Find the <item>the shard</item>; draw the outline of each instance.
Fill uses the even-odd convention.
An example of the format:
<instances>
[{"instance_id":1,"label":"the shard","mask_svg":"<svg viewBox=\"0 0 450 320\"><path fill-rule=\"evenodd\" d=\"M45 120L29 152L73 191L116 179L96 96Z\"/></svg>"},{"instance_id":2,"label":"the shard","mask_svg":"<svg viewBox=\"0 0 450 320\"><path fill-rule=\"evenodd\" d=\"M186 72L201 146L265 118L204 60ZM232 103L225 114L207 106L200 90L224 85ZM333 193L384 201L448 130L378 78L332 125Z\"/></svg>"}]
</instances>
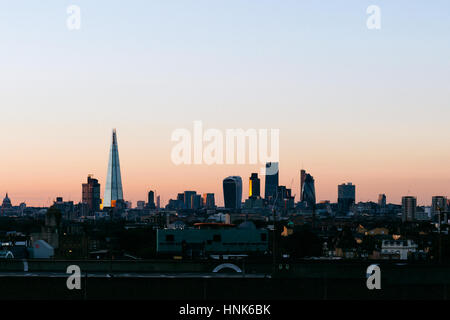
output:
<instances>
[{"instance_id":1,"label":"the shard","mask_svg":"<svg viewBox=\"0 0 450 320\"><path fill-rule=\"evenodd\" d=\"M112 137L112 141L110 150L108 168L104 197L103 206L104 208L109 207L115 207L117 200L123 200L123 193L121 175L119 158L117 138L116 130L113 129Z\"/></svg>"}]
</instances>

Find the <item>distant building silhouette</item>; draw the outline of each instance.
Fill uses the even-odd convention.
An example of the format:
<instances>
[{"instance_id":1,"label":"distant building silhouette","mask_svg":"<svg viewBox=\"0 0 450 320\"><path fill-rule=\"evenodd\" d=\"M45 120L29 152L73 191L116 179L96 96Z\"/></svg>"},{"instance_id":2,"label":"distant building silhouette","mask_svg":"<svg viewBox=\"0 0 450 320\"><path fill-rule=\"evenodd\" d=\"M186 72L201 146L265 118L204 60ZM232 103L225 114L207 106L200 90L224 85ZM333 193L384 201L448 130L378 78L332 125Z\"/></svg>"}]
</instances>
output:
<instances>
[{"instance_id":1,"label":"distant building silhouette","mask_svg":"<svg viewBox=\"0 0 450 320\"><path fill-rule=\"evenodd\" d=\"M223 179L223 184L224 200L225 208L232 209L240 209L242 201L242 178L238 176L231 176Z\"/></svg>"},{"instance_id":2,"label":"distant building silhouette","mask_svg":"<svg viewBox=\"0 0 450 320\"><path fill-rule=\"evenodd\" d=\"M266 165L265 186L265 198L269 203L273 203L276 197L277 193L277 189L279 185L279 163L277 162L267 162Z\"/></svg>"},{"instance_id":3,"label":"distant building silhouette","mask_svg":"<svg viewBox=\"0 0 450 320\"><path fill-rule=\"evenodd\" d=\"M355 202L355 185L353 185L350 181L350 183L338 185L338 209L339 211L347 213Z\"/></svg>"},{"instance_id":4,"label":"distant building silhouette","mask_svg":"<svg viewBox=\"0 0 450 320\"><path fill-rule=\"evenodd\" d=\"M433 196L432 199L431 216L432 218L439 214L440 212L445 213L443 212L447 212L448 208L447 202L447 198L444 196Z\"/></svg>"},{"instance_id":5,"label":"distant building silhouette","mask_svg":"<svg viewBox=\"0 0 450 320\"><path fill-rule=\"evenodd\" d=\"M196 210L201 208L202 206L202 198L200 194L196 194L194 197L193 209L195 209Z\"/></svg>"},{"instance_id":6,"label":"distant building silhouette","mask_svg":"<svg viewBox=\"0 0 450 320\"><path fill-rule=\"evenodd\" d=\"M12 208L12 204L10 199L8 195L8 193L6 193L5 198L3 200L2 205L2 209L8 209Z\"/></svg>"},{"instance_id":7,"label":"distant building silhouette","mask_svg":"<svg viewBox=\"0 0 450 320\"><path fill-rule=\"evenodd\" d=\"M155 209L156 208L155 201L155 195L154 191L149 190L148 195L147 208L151 209Z\"/></svg>"},{"instance_id":8,"label":"distant building silhouette","mask_svg":"<svg viewBox=\"0 0 450 320\"><path fill-rule=\"evenodd\" d=\"M207 193L203 194L203 206L207 209L214 209L215 207L215 197L214 193Z\"/></svg>"},{"instance_id":9,"label":"distant building silhouette","mask_svg":"<svg viewBox=\"0 0 450 320\"><path fill-rule=\"evenodd\" d=\"M120 167L118 147L116 130L114 128L112 135L112 141L110 151L108 168L106 182L104 197L104 202L103 207L116 207L117 201L122 200L123 202L123 193Z\"/></svg>"},{"instance_id":10,"label":"distant building silhouette","mask_svg":"<svg viewBox=\"0 0 450 320\"><path fill-rule=\"evenodd\" d=\"M260 196L260 180L257 173L252 173L250 178L249 179L249 198L253 198L252 199L261 197Z\"/></svg>"},{"instance_id":11,"label":"distant building silhouette","mask_svg":"<svg viewBox=\"0 0 450 320\"><path fill-rule=\"evenodd\" d=\"M315 208L316 200L315 185L314 178L309 174L305 173L303 185L303 187L301 191L301 196L302 202L304 202L306 206L306 208L311 209Z\"/></svg>"},{"instance_id":12,"label":"distant building silhouette","mask_svg":"<svg viewBox=\"0 0 450 320\"><path fill-rule=\"evenodd\" d=\"M384 194L379 194L378 199L378 206L381 208L385 208L386 206L386 195Z\"/></svg>"},{"instance_id":13,"label":"distant building silhouette","mask_svg":"<svg viewBox=\"0 0 450 320\"><path fill-rule=\"evenodd\" d=\"M416 220L416 216L417 202L416 197L410 196L405 196L403 197L402 198L402 220L403 222L408 221L414 221Z\"/></svg>"},{"instance_id":14,"label":"distant building silhouette","mask_svg":"<svg viewBox=\"0 0 450 320\"><path fill-rule=\"evenodd\" d=\"M277 193L276 200L277 198L276 204L279 208L284 209L290 209L294 207L294 198L292 195L291 189L286 188L286 186L278 186L277 189Z\"/></svg>"},{"instance_id":15,"label":"distant building silhouette","mask_svg":"<svg viewBox=\"0 0 450 320\"><path fill-rule=\"evenodd\" d=\"M87 183L82 184L82 202L84 203L88 206L90 213L96 212L100 211L101 200L100 195L100 184L99 184L97 179L95 179L90 175L88 175L87 179Z\"/></svg>"},{"instance_id":16,"label":"distant building silhouette","mask_svg":"<svg viewBox=\"0 0 450 320\"><path fill-rule=\"evenodd\" d=\"M184 194L184 209L196 209L195 205L196 191L185 191Z\"/></svg>"},{"instance_id":17,"label":"distant building silhouette","mask_svg":"<svg viewBox=\"0 0 450 320\"><path fill-rule=\"evenodd\" d=\"M300 172L300 202L304 201L303 200L303 186L305 181L306 175L306 171L302 169Z\"/></svg>"},{"instance_id":18,"label":"distant building silhouette","mask_svg":"<svg viewBox=\"0 0 450 320\"><path fill-rule=\"evenodd\" d=\"M137 201L137 205L136 208L140 210L143 210L144 209L146 204L145 201Z\"/></svg>"}]
</instances>

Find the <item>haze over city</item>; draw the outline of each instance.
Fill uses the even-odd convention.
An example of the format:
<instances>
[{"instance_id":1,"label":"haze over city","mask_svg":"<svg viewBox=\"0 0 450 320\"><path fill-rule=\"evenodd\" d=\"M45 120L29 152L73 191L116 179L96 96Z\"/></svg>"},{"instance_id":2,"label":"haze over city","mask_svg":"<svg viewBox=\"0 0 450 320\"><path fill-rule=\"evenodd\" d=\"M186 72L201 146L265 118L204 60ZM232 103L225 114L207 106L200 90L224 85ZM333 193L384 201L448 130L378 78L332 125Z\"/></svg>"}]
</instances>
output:
<instances>
[{"instance_id":1,"label":"haze over city","mask_svg":"<svg viewBox=\"0 0 450 320\"><path fill-rule=\"evenodd\" d=\"M184 190L215 193L218 206L223 204L222 180L229 175L241 175L246 196L250 172L259 172L260 165L174 165L171 160L171 133L178 128L192 129L193 121L202 120L205 128L228 129L280 129L280 183L292 189L298 202L300 168L304 168L315 177L317 200L337 201L337 184L351 182L356 185L356 201L376 201L379 193L386 193L388 202L400 203L403 195L417 196L418 205L429 205L433 195L450 195L450 149L445 146L450 133L448 124L450 95L450 44L448 40L450 4L446 1L421 2L399 1L378 1L383 9L382 29L373 33L365 27L366 9L372 1L320 1L263 1L253 2L231 1L136 1L126 7L119 1L79 1L75 3L82 8L82 26L78 32L70 32L65 27L67 1L48 1L41 3L4 2L0 4L0 34L3 48L0 52L0 83L2 94L2 156L0 160L0 193L8 193L15 206L24 201L30 206L49 206L58 195L77 202L81 200L81 185L91 173L97 178L104 189L112 128L117 128L124 196L129 201L145 200L148 190L156 190L163 204Z\"/></svg>"}]
</instances>

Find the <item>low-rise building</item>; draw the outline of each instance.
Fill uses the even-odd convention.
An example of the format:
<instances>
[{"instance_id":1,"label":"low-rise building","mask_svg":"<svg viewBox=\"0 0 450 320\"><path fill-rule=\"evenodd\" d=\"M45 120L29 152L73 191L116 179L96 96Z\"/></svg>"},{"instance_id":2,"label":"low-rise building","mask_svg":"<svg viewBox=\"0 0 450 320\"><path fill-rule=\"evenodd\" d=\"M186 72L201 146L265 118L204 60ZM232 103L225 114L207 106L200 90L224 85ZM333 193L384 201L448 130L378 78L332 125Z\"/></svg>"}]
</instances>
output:
<instances>
[{"instance_id":1,"label":"low-rise building","mask_svg":"<svg viewBox=\"0 0 450 320\"><path fill-rule=\"evenodd\" d=\"M381 252L381 256L384 258L398 259L403 260L407 260L409 255L417 251L417 245L411 240L383 240L382 245Z\"/></svg>"},{"instance_id":2,"label":"low-rise building","mask_svg":"<svg viewBox=\"0 0 450 320\"><path fill-rule=\"evenodd\" d=\"M157 230L157 252L160 254L169 254L191 256L206 256L212 254L264 254L268 249L268 232L266 229L246 228L247 227L237 228L232 224L214 223L197 223L195 229L186 229L182 230L176 229L161 229Z\"/></svg>"}]
</instances>

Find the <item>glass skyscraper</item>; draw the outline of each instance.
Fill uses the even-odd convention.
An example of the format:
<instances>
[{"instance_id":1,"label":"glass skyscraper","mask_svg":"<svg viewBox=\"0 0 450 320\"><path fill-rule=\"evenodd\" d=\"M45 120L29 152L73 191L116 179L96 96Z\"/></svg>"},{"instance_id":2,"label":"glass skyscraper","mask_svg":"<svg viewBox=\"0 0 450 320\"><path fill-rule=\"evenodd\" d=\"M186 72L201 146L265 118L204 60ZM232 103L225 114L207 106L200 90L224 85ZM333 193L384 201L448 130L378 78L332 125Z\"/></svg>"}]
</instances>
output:
<instances>
[{"instance_id":1,"label":"glass skyscraper","mask_svg":"<svg viewBox=\"0 0 450 320\"><path fill-rule=\"evenodd\" d=\"M402 198L402 221L404 222L409 221L413 221L416 219L416 215L417 201L416 197L410 196L405 196L403 197Z\"/></svg>"},{"instance_id":2,"label":"glass skyscraper","mask_svg":"<svg viewBox=\"0 0 450 320\"><path fill-rule=\"evenodd\" d=\"M338 207L339 211L347 213L355 202L355 187L356 186L351 183L346 183L348 184L344 184L338 185Z\"/></svg>"},{"instance_id":3,"label":"glass skyscraper","mask_svg":"<svg viewBox=\"0 0 450 320\"><path fill-rule=\"evenodd\" d=\"M301 192L301 198L304 203L305 203L307 208L312 209L313 209L316 203L315 187L314 182L314 178L309 174L305 174Z\"/></svg>"},{"instance_id":4,"label":"glass skyscraper","mask_svg":"<svg viewBox=\"0 0 450 320\"><path fill-rule=\"evenodd\" d=\"M112 141L110 151L108 168L106 182L104 197L103 208L111 207L115 207L117 200L123 200L123 193L121 175L119 157L117 138L116 130L113 129L112 137Z\"/></svg>"},{"instance_id":5,"label":"glass skyscraper","mask_svg":"<svg viewBox=\"0 0 450 320\"><path fill-rule=\"evenodd\" d=\"M95 212L96 212L100 210L101 201L100 196L100 185L98 182L98 180L93 178L90 174L87 179L87 183L83 184L82 185L82 202L88 205L90 213Z\"/></svg>"},{"instance_id":6,"label":"glass skyscraper","mask_svg":"<svg viewBox=\"0 0 450 320\"><path fill-rule=\"evenodd\" d=\"M302 169L300 173L300 202L304 201L303 200L303 186L305 181L306 175L306 171Z\"/></svg>"},{"instance_id":7,"label":"glass skyscraper","mask_svg":"<svg viewBox=\"0 0 450 320\"><path fill-rule=\"evenodd\" d=\"M151 191L151 189L148 193L148 198L147 207L150 209L154 209L156 208L155 201L155 195L154 191Z\"/></svg>"},{"instance_id":8,"label":"glass skyscraper","mask_svg":"<svg viewBox=\"0 0 450 320\"><path fill-rule=\"evenodd\" d=\"M260 180L257 173L252 173L250 178L249 179L249 198L260 198Z\"/></svg>"},{"instance_id":9,"label":"glass skyscraper","mask_svg":"<svg viewBox=\"0 0 450 320\"><path fill-rule=\"evenodd\" d=\"M242 201L242 178L239 176L231 176L223 179L223 184L224 200L225 208L234 209L240 209Z\"/></svg>"},{"instance_id":10,"label":"glass skyscraper","mask_svg":"<svg viewBox=\"0 0 450 320\"><path fill-rule=\"evenodd\" d=\"M267 162L266 165L265 187L265 199L269 201L270 203L274 201L276 197L277 193L277 189L279 184L279 163L277 162Z\"/></svg>"}]
</instances>

